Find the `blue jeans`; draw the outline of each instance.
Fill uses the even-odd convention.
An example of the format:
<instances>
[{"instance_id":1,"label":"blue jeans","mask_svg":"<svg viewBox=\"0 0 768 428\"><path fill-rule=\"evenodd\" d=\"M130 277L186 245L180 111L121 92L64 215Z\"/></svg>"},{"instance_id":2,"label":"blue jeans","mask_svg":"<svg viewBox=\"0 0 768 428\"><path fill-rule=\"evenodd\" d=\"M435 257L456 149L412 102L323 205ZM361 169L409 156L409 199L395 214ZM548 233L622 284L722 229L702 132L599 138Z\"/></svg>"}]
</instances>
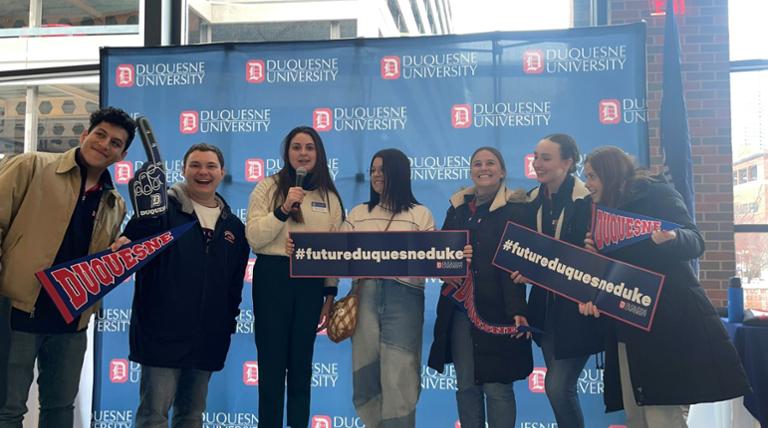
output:
<instances>
[{"instance_id":1,"label":"blue jeans","mask_svg":"<svg viewBox=\"0 0 768 428\"><path fill-rule=\"evenodd\" d=\"M541 340L541 346L547 369L545 380L545 390L559 428L584 428L584 420L577 392L577 382L588 359L589 355L572 358L562 359L555 359L555 346L553 335L544 333Z\"/></svg>"},{"instance_id":2,"label":"blue jeans","mask_svg":"<svg viewBox=\"0 0 768 428\"><path fill-rule=\"evenodd\" d=\"M0 410L0 428L21 428L24 416L28 410L26 406L30 387L34 376L34 365L37 360L40 409L39 427L48 428L72 428L74 421L74 401L77 395L84 356L87 345L87 339L85 331L73 333L50 335L11 331L6 391L6 402Z\"/></svg>"},{"instance_id":3,"label":"blue jeans","mask_svg":"<svg viewBox=\"0 0 768 428\"><path fill-rule=\"evenodd\" d=\"M173 404L172 426L182 428L193 428L202 426L202 414L205 409L209 381L211 376L211 372L202 370L165 368L142 365L140 389L140 403L136 415L136 428L168 428L168 411Z\"/></svg>"},{"instance_id":4,"label":"blue jeans","mask_svg":"<svg viewBox=\"0 0 768 428\"><path fill-rule=\"evenodd\" d=\"M365 279L357 282L359 296L358 321L352 340L353 386L353 403L358 414L368 428L413 428L415 424L415 411L420 392L420 375L424 305L424 288L405 285L389 279Z\"/></svg>"},{"instance_id":5,"label":"blue jeans","mask_svg":"<svg viewBox=\"0 0 768 428\"><path fill-rule=\"evenodd\" d=\"M458 390L456 396L459 417L462 428L484 428L486 424L486 408L488 428L514 427L516 418L516 404L513 383L476 383L474 375L475 367L473 351L474 347L471 335L471 323L465 312L456 309L453 313L451 331L451 351L456 372Z\"/></svg>"}]
</instances>

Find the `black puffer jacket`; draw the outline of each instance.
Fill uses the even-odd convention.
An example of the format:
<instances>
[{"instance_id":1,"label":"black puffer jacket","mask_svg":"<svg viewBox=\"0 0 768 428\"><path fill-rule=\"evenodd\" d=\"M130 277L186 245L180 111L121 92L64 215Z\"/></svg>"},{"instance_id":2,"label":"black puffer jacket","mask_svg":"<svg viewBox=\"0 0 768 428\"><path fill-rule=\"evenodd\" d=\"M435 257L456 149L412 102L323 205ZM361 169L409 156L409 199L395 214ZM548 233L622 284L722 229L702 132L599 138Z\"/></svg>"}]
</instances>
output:
<instances>
[{"instance_id":1,"label":"black puffer jacket","mask_svg":"<svg viewBox=\"0 0 768 428\"><path fill-rule=\"evenodd\" d=\"M608 411L623 409L622 405L617 350L617 341L625 342L635 398L639 405L670 405L720 401L743 395L750 389L738 356L717 314L697 280L688 261L703 254L704 242L688 213L680 194L661 177L640 178L631 183L618 208L630 212L674 222L683 227L676 231L677 238L657 246L650 238L606 254L612 258L665 275L665 279L651 331L647 332L616 321L611 322L613 328L606 346L605 391L604 397Z\"/></svg>"},{"instance_id":2,"label":"black puffer jacket","mask_svg":"<svg viewBox=\"0 0 768 428\"><path fill-rule=\"evenodd\" d=\"M242 222L233 215L223 199L218 198L222 210L214 231L212 240L207 243L199 223L138 272L136 278L130 329L130 359L146 365L173 368L190 368L212 371L222 370L229 347L231 335L235 330L249 250ZM183 188L183 184L176 184L169 192L169 205L167 214L156 219L143 220L131 219L123 234L134 241L197 220L192 204Z\"/></svg>"},{"instance_id":3,"label":"black puffer jacket","mask_svg":"<svg viewBox=\"0 0 768 428\"><path fill-rule=\"evenodd\" d=\"M557 295L533 284L529 297L529 323L553 336L555 356L558 359L572 358L594 354L604 350L604 335L605 323L603 319L588 318L579 314L577 303ZM591 215L591 203L584 199L589 193L582 181L570 176L560 188L570 193L565 200L563 211L558 219L554 237L566 242L582 247L586 233L589 227ZM542 232L542 194L540 186L528 193L535 213L537 231ZM547 317L554 317L548 322L554 325L555 329L547 329ZM540 343L541 335L535 335L533 339Z\"/></svg>"},{"instance_id":4,"label":"black puffer jacket","mask_svg":"<svg viewBox=\"0 0 768 428\"><path fill-rule=\"evenodd\" d=\"M526 226L528 214L524 192L514 193L502 186L489 206L479 207L475 215L471 215L469 203L474 197L474 188L454 194L442 230L470 230L470 242L473 247L472 265L474 278L474 298L478 313L483 320L495 324L514 324L514 315L526 315L525 287L512 282L508 273L491 264L507 221L514 221ZM473 327L471 332L475 367L474 376L476 383L508 383L525 378L531 373L533 361L530 341L501 335L491 335ZM450 343L452 319L456 307L448 298L441 295L438 304L433 343L431 347L428 365L442 374L445 364L453 362Z\"/></svg>"}]
</instances>

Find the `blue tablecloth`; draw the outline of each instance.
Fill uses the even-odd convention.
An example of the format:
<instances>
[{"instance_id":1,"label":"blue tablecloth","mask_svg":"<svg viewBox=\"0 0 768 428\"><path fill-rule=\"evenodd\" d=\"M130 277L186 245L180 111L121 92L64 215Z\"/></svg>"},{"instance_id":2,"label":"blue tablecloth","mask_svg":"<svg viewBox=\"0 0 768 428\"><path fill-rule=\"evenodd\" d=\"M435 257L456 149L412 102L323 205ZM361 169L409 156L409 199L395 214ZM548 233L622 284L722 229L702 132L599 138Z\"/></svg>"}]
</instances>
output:
<instances>
[{"instance_id":1,"label":"blue tablecloth","mask_svg":"<svg viewBox=\"0 0 768 428\"><path fill-rule=\"evenodd\" d=\"M742 323L730 323L724 320L724 325L740 356L748 378L752 387L752 392L744 397L744 404L747 409L763 426L768 428L768 327L743 325Z\"/></svg>"}]
</instances>

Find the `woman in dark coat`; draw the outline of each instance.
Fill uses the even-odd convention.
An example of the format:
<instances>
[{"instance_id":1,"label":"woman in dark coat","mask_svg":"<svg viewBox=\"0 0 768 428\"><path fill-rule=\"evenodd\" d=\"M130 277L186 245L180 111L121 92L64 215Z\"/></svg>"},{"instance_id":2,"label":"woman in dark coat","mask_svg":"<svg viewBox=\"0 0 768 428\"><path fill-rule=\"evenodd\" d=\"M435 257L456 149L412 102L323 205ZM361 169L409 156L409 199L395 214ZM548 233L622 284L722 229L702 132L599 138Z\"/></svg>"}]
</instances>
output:
<instances>
[{"instance_id":1,"label":"woman in dark coat","mask_svg":"<svg viewBox=\"0 0 768 428\"><path fill-rule=\"evenodd\" d=\"M460 421L463 428L485 427L487 406L487 421L490 428L514 426L516 411L513 382L527 377L532 371L532 354L530 341L524 336L494 335L482 331L473 324L465 311L445 294L460 286L459 281L446 281L439 301L433 341L429 357L429 366L442 373L445 364L453 362L456 370L458 389L456 396ZM514 284L506 272L496 268L491 263L507 221L511 220L523 223L526 212L524 191L512 192L503 184L506 171L502 156L495 148L483 147L474 152L471 162L471 174L474 187L454 193L442 230L469 230L472 249L473 300L480 318L487 323L526 326L525 286Z\"/></svg>"},{"instance_id":2,"label":"woman in dark coat","mask_svg":"<svg viewBox=\"0 0 768 428\"><path fill-rule=\"evenodd\" d=\"M541 348L547 369L545 380L545 390L559 428L584 428L584 422L577 391L577 382L590 356L603 350L603 321L579 316L576 303L535 285L531 289L528 304L530 325L544 331L533 338ZM535 213L535 225L538 232L575 245L583 246L583 238L588 229L591 206L584 201L588 191L581 180L574 176L580 155L575 141L571 136L564 134L553 134L543 138L535 148L533 165L540 185L529 192L529 198ZM514 272L513 277L516 283L524 283L528 280Z\"/></svg>"},{"instance_id":3,"label":"woman in dark coat","mask_svg":"<svg viewBox=\"0 0 768 428\"><path fill-rule=\"evenodd\" d=\"M650 238L608 253L609 257L665 275L665 279L651 331L647 332L618 321L611 321L612 330L606 343L605 400L608 412L625 408L628 427L686 427L682 405L719 401L741 396L748 391L749 386L738 356L719 318L692 270L690 260L699 257L704 252L704 241L690 217L680 194L662 177L650 176L647 172L636 169L630 157L618 148L609 146L597 149L588 156L585 165L586 184L594 201L603 205L676 223L682 226L674 231L655 231ZM598 312L591 302L579 308L582 313L597 316ZM591 236L587 234L586 247L595 250Z\"/></svg>"}]
</instances>

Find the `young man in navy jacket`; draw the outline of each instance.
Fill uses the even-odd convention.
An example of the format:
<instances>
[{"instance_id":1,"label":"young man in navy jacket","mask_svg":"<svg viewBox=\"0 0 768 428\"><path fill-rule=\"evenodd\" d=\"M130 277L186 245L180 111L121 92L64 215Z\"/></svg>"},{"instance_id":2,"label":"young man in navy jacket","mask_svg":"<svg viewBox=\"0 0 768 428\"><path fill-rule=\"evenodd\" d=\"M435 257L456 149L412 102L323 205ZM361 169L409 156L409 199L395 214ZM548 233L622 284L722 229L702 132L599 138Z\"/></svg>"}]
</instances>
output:
<instances>
[{"instance_id":1,"label":"young man in navy jacket","mask_svg":"<svg viewBox=\"0 0 768 428\"><path fill-rule=\"evenodd\" d=\"M186 152L183 162L184 183L177 183L168 192L168 211L158 218L146 219L132 218L114 248L131 240L141 239L193 221L198 222L174 244L138 272L136 276L130 331L130 359L141 364L140 402L136 417L137 428L168 426L168 410L173 406L172 427L201 427L209 380L212 373L223 368L231 337L235 330L249 250L242 224L216 190L225 173L223 155L217 147L206 144L195 144Z\"/></svg>"}]
</instances>

